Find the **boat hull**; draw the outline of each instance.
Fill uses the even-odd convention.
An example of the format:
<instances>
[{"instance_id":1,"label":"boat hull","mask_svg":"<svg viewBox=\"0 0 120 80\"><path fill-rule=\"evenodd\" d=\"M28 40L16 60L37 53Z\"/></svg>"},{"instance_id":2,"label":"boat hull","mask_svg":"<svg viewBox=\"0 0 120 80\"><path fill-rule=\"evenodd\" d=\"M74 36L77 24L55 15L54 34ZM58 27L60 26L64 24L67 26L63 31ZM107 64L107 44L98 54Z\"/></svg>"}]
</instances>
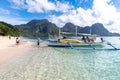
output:
<instances>
[{"instance_id":1,"label":"boat hull","mask_svg":"<svg viewBox=\"0 0 120 80\"><path fill-rule=\"evenodd\" d=\"M95 47L99 46L97 47L102 47L102 44L100 43L68 43L70 44L66 43L51 43L47 45L50 47L72 47L70 46L77 47L89 47L93 46Z\"/></svg>"}]
</instances>

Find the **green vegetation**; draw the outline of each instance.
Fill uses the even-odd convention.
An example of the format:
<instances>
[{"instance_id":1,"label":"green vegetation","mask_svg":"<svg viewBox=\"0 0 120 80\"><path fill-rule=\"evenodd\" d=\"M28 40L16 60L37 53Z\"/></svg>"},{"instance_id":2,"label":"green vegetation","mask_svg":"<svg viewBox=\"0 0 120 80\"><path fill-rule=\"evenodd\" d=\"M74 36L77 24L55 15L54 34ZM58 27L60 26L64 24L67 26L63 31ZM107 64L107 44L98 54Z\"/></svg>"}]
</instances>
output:
<instances>
[{"instance_id":1,"label":"green vegetation","mask_svg":"<svg viewBox=\"0 0 120 80\"><path fill-rule=\"evenodd\" d=\"M15 26L20 30L18 31L21 31L22 32L24 36L48 36L49 34L52 35L58 35L59 31L59 29L55 24L50 22L46 19L42 19L40 20L32 20L26 24L18 25ZM84 27L77 26L77 32L80 33L88 33L89 35L90 31L91 29L91 34L95 34L101 36L120 36L120 34L116 33L109 32L104 26L104 25L100 23L96 23L91 26L82 26ZM63 26L62 31L65 32L75 33L76 31L76 25L73 24L69 22L70 23L67 23Z\"/></svg>"},{"instance_id":2,"label":"green vegetation","mask_svg":"<svg viewBox=\"0 0 120 80\"><path fill-rule=\"evenodd\" d=\"M104 25L100 23L96 23L91 26L87 26L83 27L77 26L77 32L80 33L85 33L89 34L90 32L91 29L91 34L96 34L100 36L120 36L120 34L118 33L112 33L107 30L104 26ZM64 27L62 29L63 32L68 32L75 33L76 29L76 26L74 24L70 23L66 23Z\"/></svg>"},{"instance_id":3,"label":"green vegetation","mask_svg":"<svg viewBox=\"0 0 120 80\"><path fill-rule=\"evenodd\" d=\"M7 35L14 36L18 36L22 35L20 31L18 29L11 25L4 22L0 22L0 35L5 36L9 36Z\"/></svg>"},{"instance_id":4,"label":"green vegetation","mask_svg":"<svg viewBox=\"0 0 120 80\"><path fill-rule=\"evenodd\" d=\"M48 36L49 34L52 35L58 35L59 31L58 27L54 24L50 22L46 19L42 19L44 20L33 20L27 23L28 24L20 25L16 25L17 28L22 32L24 36Z\"/></svg>"}]
</instances>

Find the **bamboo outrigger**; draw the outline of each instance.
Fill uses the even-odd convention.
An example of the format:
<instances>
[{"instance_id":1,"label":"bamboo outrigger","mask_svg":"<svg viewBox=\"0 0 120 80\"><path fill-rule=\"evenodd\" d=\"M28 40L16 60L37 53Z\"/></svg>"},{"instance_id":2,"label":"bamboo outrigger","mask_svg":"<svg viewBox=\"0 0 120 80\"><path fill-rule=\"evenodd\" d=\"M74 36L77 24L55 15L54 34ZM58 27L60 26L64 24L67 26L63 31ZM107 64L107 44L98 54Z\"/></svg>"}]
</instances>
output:
<instances>
[{"instance_id":1,"label":"bamboo outrigger","mask_svg":"<svg viewBox=\"0 0 120 80\"><path fill-rule=\"evenodd\" d=\"M98 35L85 34L81 33L77 33L77 35L84 37L81 39L80 39L76 38L78 39L74 38L72 39L64 37L60 39L58 39L58 41L53 42L47 45L50 47L70 47L70 49L81 50L120 50L120 49L115 47L115 46L110 43L107 42L102 39L104 38L100 38L100 40L98 43L96 40L96 36ZM105 46L102 44L106 44L105 43L113 48L102 48ZM70 35L74 33L65 32L61 32L61 34L69 34Z\"/></svg>"}]
</instances>

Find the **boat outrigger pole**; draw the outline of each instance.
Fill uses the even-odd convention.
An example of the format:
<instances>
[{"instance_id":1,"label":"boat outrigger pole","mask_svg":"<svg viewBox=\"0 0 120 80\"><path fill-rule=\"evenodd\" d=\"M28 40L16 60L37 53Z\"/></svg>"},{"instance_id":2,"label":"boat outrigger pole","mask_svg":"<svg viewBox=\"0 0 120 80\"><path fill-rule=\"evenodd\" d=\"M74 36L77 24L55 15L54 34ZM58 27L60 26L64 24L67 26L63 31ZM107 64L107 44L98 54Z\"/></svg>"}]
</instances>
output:
<instances>
[{"instance_id":1,"label":"boat outrigger pole","mask_svg":"<svg viewBox=\"0 0 120 80\"><path fill-rule=\"evenodd\" d=\"M95 49L95 47L90 43L91 49L92 47L94 51Z\"/></svg>"},{"instance_id":2,"label":"boat outrigger pole","mask_svg":"<svg viewBox=\"0 0 120 80\"><path fill-rule=\"evenodd\" d=\"M89 44L91 48L75 48L72 44L68 42L67 44L72 48L70 49L81 50L120 50L119 48L117 48L110 43L106 43L109 45L113 47L113 49L109 48L104 49L102 48L95 48L91 43Z\"/></svg>"},{"instance_id":3,"label":"boat outrigger pole","mask_svg":"<svg viewBox=\"0 0 120 80\"><path fill-rule=\"evenodd\" d=\"M71 45L69 46L73 49L74 48L72 44L69 42L66 44Z\"/></svg>"},{"instance_id":4,"label":"boat outrigger pole","mask_svg":"<svg viewBox=\"0 0 120 80\"><path fill-rule=\"evenodd\" d=\"M107 44L111 46L116 50L118 49L109 42Z\"/></svg>"}]
</instances>

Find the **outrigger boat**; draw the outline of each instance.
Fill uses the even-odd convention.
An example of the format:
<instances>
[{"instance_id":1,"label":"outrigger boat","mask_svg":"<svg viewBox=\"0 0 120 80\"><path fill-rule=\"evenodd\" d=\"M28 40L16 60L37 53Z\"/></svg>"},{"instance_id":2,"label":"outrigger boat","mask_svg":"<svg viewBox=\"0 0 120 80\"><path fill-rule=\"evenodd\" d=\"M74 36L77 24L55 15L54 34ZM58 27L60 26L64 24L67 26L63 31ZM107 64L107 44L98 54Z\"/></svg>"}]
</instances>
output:
<instances>
[{"instance_id":1,"label":"outrigger boat","mask_svg":"<svg viewBox=\"0 0 120 80\"><path fill-rule=\"evenodd\" d=\"M115 46L108 42L104 40L102 39L104 38L99 38L99 40L97 39L97 35L91 35L91 28L90 30L90 34L77 33L77 25L76 28L76 34L75 32L76 37L72 39L70 38L65 38L67 37L60 38L60 34L66 34L71 35L72 34L73 36L74 33L65 32L61 32L60 27L59 30L59 38L56 40L51 39L53 40L52 41L48 40L51 42L47 45L50 47L70 47L71 49L82 50L120 50L120 49L116 48ZM108 49L104 48L103 49L104 43L108 43L106 44L110 46L113 48L106 48ZM83 37L81 38L80 40L77 36L78 35Z\"/></svg>"},{"instance_id":2,"label":"outrigger boat","mask_svg":"<svg viewBox=\"0 0 120 80\"><path fill-rule=\"evenodd\" d=\"M120 49L115 47L115 46L108 42L103 40L104 39L96 36L98 35L94 35L88 34L79 33L77 34L83 37L77 38L79 37L72 38L68 38L64 37L57 40L53 41L48 44L49 47L70 47L71 49L80 50L120 50ZM104 44L105 46L106 44L112 47L113 48L104 48ZM71 34L69 33L63 32L65 33L63 34Z\"/></svg>"},{"instance_id":3,"label":"outrigger boat","mask_svg":"<svg viewBox=\"0 0 120 80\"><path fill-rule=\"evenodd\" d=\"M84 34L83 33L78 33L78 35L82 36L82 38L80 37L80 38L77 37L76 38L66 38L66 37L61 38L56 41L55 39L53 42L50 42L50 44L47 45L51 47L71 47L71 45L75 47L86 47L86 46L91 46L92 45L92 46L100 46L101 47L102 45L101 45L101 42L96 42L96 35ZM72 33L62 32L62 34L71 34ZM80 38L81 38L81 39Z\"/></svg>"}]
</instances>

